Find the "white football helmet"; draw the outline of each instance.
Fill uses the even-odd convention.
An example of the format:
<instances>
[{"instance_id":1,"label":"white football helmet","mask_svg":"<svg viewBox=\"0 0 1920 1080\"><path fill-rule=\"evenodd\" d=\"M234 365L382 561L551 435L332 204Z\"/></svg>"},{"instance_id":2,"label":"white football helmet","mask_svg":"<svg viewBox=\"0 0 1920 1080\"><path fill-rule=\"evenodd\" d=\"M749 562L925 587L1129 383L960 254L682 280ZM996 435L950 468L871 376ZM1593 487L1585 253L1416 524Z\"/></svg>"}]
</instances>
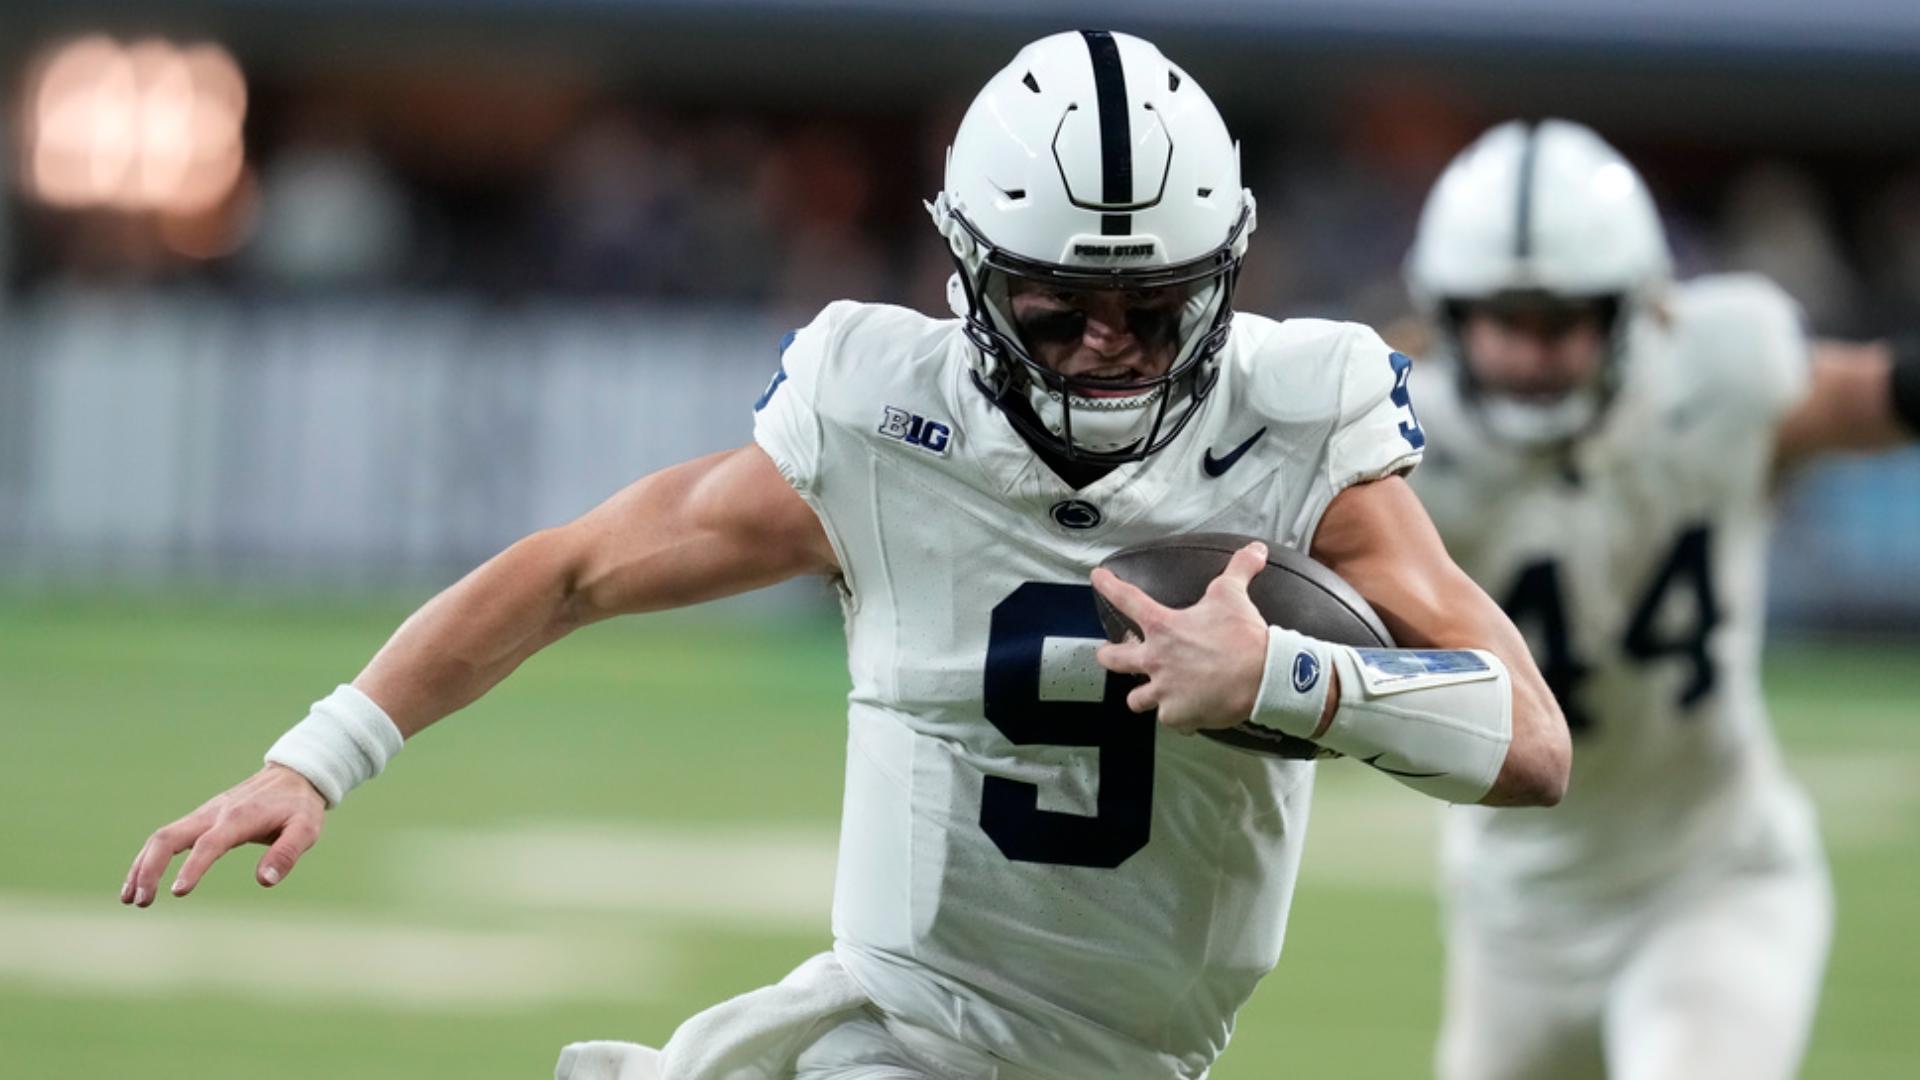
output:
<instances>
[{"instance_id":1,"label":"white football helmet","mask_svg":"<svg viewBox=\"0 0 1920 1080\"><path fill-rule=\"evenodd\" d=\"M1513 120L1490 129L1451 162L1427 198L1405 273L1413 300L1437 325L1454 353L1465 399L1492 434L1518 444L1541 445L1574 439L1595 426L1618 389L1627 335L1637 316L1669 287L1673 269L1662 226L1649 191L1637 171L1591 129L1566 120L1547 120L1535 125ZM1523 401L1499 394L1478 381L1460 340L1461 317L1468 302L1501 301L1599 301L1610 314L1605 355L1592 379L1553 402Z\"/></svg>"},{"instance_id":2,"label":"white football helmet","mask_svg":"<svg viewBox=\"0 0 1920 1080\"><path fill-rule=\"evenodd\" d=\"M1233 286L1254 225L1254 199L1241 185L1237 146L1205 91L1149 42L1121 33L1086 31L1055 34L1027 45L973 100L949 149L944 189L927 207L957 262L949 297L973 344L975 379L1025 435L1075 460L1104 464L1136 460L1167 445L1195 413L1217 376L1216 355L1227 339ZM1013 321L1008 293L1015 278L1067 289L1151 289L1186 285L1172 366L1157 378L1114 386L1060 375L1034 358Z\"/></svg>"}]
</instances>

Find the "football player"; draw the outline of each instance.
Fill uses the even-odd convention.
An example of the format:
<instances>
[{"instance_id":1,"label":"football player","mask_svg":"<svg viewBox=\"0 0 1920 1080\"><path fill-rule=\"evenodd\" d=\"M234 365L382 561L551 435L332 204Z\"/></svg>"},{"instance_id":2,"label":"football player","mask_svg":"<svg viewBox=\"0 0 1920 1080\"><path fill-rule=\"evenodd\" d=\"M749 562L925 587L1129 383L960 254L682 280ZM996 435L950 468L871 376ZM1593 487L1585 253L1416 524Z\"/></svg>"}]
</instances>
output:
<instances>
[{"instance_id":1,"label":"football player","mask_svg":"<svg viewBox=\"0 0 1920 1080\"><path fill-rule=\"evenodd\" d=\"M1808 802L1783 769L1765 713L1759 673L1770 496L1781 472L1823 450L1889 447L1910 439L1920 417L1920 354L1806 340L1794 303L1767 279L1733 274L1675 282L1661 224L1640 175L1590 129L1553 120L1496 126L1452 161L1429 196L1406 267L1411 289L1446 345L1414 380L1435 447L1416 483L1452 554L1522 627L1574 733L1578 763L1565 804L1548 814L1472 807L1447 814L1443 854L1449 964L1437 1071L1450 1080L1607 1076L1622 1080L1789 1077L1796 1071L1814 1011L1833 919L1828 879Z\"/></svg>"},{"instance_id":2,"label":"football player","mask_svg":"<svg viewBox=\"0 0 1920 1080\"><path fill-rule=\"evenodd\" d=\"M1255 220L1232 140L1200 85L1147 42L1116 33L1057 34L1030 45L983 89L960 125L932 216L956 263L953 320L872 304L834 302L789 339L755 411L753 444L649 475L574 523L525 538L425 605L368 664L269 750L263 771L151 836L131 868L122 899L149 905L173 854L191 849L172 891L185 896L220 854L249 839L272 843L256 873L265 886L280 881L318 834L323 810L378 770L411 734L475 700L535 651L593 620L697 602L809 573L833 578L843 600L852 681L844 807L833 916L834 946L783 981L693 1017L660 1052L618 1043L576 1044L562 1056L561 1077L1202 1077L1226 1044L1236 1011L1277 957L1307 819L1313 761L1247 752L1180 732L1255 722L1361 756L1439 799L1550 804L1568 772L1565 725L1515 628L1448 558L1405 479L1425 444L1405 386L1411 364L1361 325L1233 317L1231 293ZM1435 651L1352 650L1264 624L1245 595L1264 545L1243 549L1200 605L1171 613L1108 577L1100 583L1145 629L1145 640L1105 652L1088 573L1121 546L1192 530L1228 530L1311 551L1368 596L1399 641Z\"/></svg>"}]
</instances>

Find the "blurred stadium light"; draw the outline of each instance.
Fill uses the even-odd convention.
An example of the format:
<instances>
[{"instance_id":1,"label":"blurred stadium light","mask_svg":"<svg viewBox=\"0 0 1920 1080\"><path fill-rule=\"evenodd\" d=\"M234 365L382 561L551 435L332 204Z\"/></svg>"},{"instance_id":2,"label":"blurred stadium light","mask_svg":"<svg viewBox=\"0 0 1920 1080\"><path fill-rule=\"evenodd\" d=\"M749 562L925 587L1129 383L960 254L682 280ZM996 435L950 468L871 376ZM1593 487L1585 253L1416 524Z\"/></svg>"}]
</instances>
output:
<instances>
[{"instance_id":1,"label":"blurred stadium light","mask_svg":"<svg viewBox=\"0 0 1920 1080\"><path fill-rule=\"evenodd\" d=\"M203 210L228 195L238 180L244 160L242 125L245 114L245 86L237 65L223 48L204 44L183 48L155 38L125 46L105 36L92 36L53 47L36 60L23 92L23 159L26 194L61 208L103 206L181 216Z\"/></svg>"},{"instance_id":2,"label":"blurred stadium light","mask_svg":"<svg viewBox=\"0 0 1920 1080\"><path fill-rule=\"evenodd\" d=\"M1920 328L1920 9L1908 0L1590 0L1205 0L1028 5L999 0L928 6L906 0L199 0L195 2L9 4L0 43L11 191L0 206L0 581L250 578L257 582L438 580L528 529L569 517L640 471L747 438L747 411L782 330L840 294L940 308L946 267L916 201L933 187L956 112L978 79L1033 33L1086 22L1140 29L1203 77L1241 136L1263 219L1241 295L1253 310L1360 317L1408 335L1397 271L1424 185L1479 127L1510 114L1565 114L1597 124L1646 167L1688 271L1746 267L1772 272L1800 297L1818 331L1863 336ZM1920 463L1912 454L1822 471L1788 498L1775 595L1782 615L1801 622L1910 624L1920 612L1920 500Z\"/></svg>"}]
</instances>

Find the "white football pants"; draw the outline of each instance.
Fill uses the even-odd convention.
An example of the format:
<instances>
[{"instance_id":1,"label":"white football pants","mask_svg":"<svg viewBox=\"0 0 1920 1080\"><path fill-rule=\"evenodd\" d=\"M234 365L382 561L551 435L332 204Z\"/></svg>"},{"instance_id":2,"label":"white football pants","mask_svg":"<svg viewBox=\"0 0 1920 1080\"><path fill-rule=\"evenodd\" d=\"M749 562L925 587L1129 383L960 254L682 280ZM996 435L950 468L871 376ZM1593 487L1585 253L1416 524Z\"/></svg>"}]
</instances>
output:
<instances>
[{"instance_id":1,"label":"white football pants","mask_svg":"<svg viewBox=\"0 0 1920 1080\"><path fill-rule=\"evenodd\" d=\"M1609 966L1576 972L1554 958L1549 941L1495 940L1460 910L1449 915L1445 1014L1436 1058L1442 1080L1786 1080L1796 1075L1811 1027L1831 936L1833 899L1824 862L1816 848L1774 865L1735 865L1652 907L1622 913L1622 923L1593 931L1621 936Z\"/></svg>"},{"instance_id":2,"label":"white football pants","mask_svg":"<svg viewBox=\"0 0 1920 1080\"><path fill-rule=\"evenodd\" d=\"M660 1051L634 1044L608 1041L577 1043L564 1048L556 1069L556 1080L1034 1080L987 1056L927 1031L883 1018L830 952L808 960L777 985L746 993L688 1019Z\"/></svg>"}]
</instances>

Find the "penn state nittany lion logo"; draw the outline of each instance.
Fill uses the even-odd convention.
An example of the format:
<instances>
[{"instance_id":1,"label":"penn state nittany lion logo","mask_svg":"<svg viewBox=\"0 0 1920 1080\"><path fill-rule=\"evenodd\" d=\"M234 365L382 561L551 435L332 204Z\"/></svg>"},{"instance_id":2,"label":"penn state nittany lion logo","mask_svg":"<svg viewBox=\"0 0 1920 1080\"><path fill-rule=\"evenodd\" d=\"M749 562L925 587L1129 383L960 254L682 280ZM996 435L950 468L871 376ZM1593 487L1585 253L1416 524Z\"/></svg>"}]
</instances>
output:
<instances>
[{"instance_id":1,"label":"penn state nittany lion logo","mask_svg":"<svg viewBox=\"0 0 1920 1080\"><path fill-rule=\"evenodd\" d=\"M1086 501L1075 499L1068 499L1054 504L1051 510L1052 519L1061 527L1074 530L1085 530L1094 528L1101 524L1103 517L1098 507Z\"/></svg>"},{"instance_id":2,"label":"penn state nittany lion logo","mask_svg":"<svg viewBox=\"0 0 1920 1080\"><path fill-rule=\"evenodd\" d=\"M1303 650L1296 655L1292 667L1292 685L1297 693L1305 694L1317 683L1320 673L1320 664L1312 654Z\"/></svg>"}]
</instances>

